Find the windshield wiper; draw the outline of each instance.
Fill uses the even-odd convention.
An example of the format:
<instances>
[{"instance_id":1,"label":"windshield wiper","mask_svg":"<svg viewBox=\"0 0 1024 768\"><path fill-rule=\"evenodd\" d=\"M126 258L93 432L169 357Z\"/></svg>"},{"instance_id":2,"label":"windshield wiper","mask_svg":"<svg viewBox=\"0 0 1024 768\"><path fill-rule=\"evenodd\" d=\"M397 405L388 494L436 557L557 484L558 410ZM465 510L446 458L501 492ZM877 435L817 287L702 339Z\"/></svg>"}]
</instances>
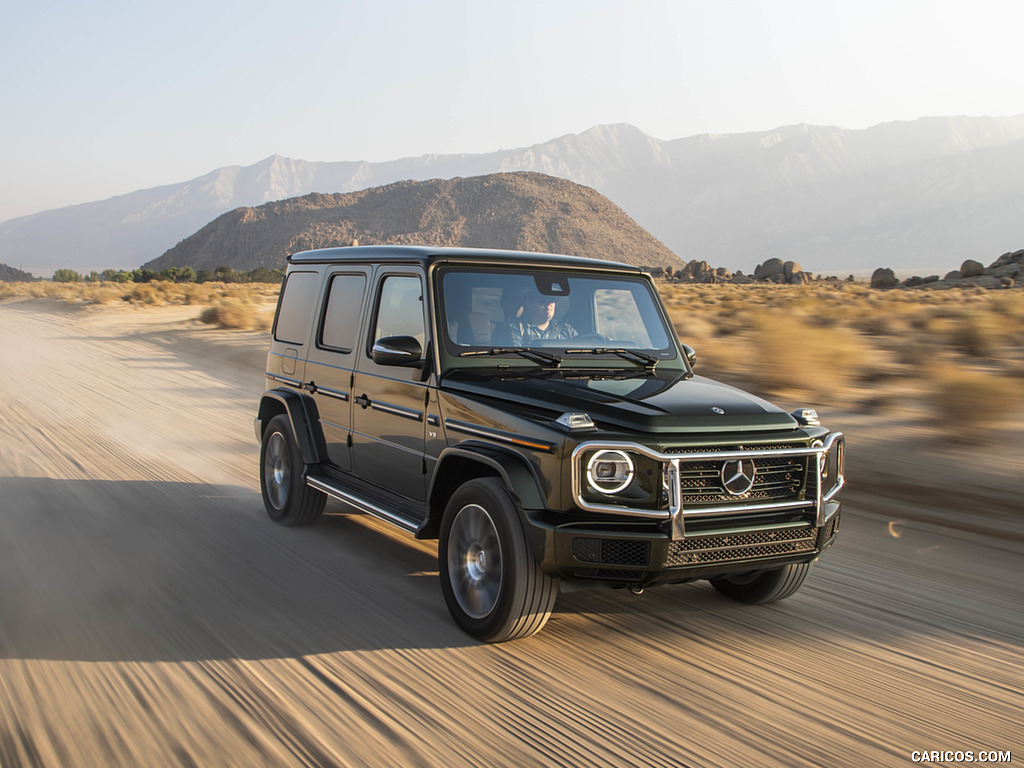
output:
<instances>
[{"instance_id":1,"label":"windshield wiper","mask_svg":"<svg viewBox=\"0 0 1024 768\"><path fill-rule=\"evenodd\" d=\"M580 349L566 349L564 354L614 354L624 359L643 364L649 371L654 371L659 359L653 356L627 348L582 348Z\"/></svg>"},{"instance_id":2,"label":"windshield wiper","mask_svg":"<svg viewBox=\"0 0 1024 768\"><path fill-rule=\"evenodd\" d=\"M549 353L541 352L537 350L529 348L511 347L497 347L493 348L478 350L472 350L460 353L458 357L481 356L493 356L507 354L517 354L533 361L557 367L562 363L561 358Z\"/></svg>"}]
</instances>

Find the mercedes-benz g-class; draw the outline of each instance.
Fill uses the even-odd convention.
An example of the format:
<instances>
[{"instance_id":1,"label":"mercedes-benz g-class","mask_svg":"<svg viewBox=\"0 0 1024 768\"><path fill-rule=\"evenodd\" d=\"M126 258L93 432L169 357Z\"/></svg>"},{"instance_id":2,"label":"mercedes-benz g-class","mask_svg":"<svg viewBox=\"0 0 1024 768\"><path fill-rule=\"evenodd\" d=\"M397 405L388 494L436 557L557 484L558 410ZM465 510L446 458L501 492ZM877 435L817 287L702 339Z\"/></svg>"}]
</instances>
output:
<instances>
[{"instance_id":1,"label":"mercedes-benz g-class","mask_svg":"<svg viewBox=\"0 0 1024 768\"><path fill-rule=\"evenodd\" d=\"M543 254L435 247L380 246L323 249L291 255L275 318L266 371L268 383L255 419L263 499L270 518L286 526L314 523L330 496L423 538L438 538L440 581L445 601L456 623L473 637L494 642L529 636L545 625L560 590L603 586L633 589L706 579L721 593L742 602L761 603L786 598L800 587L812 563L835 539L840 517L844 438L819 425L813 409L786 412L749 393L694 375L695 352L678 339L651 278L639 268L605 261Z\"/></svg>"}]
</instances>

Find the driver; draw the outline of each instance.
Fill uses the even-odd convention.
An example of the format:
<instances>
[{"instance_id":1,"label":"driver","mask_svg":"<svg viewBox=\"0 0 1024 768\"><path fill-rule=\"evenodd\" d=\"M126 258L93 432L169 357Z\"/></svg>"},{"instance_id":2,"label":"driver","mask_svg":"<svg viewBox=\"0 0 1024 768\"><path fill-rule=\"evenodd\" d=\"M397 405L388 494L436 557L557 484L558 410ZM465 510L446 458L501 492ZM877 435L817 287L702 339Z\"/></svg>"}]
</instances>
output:
<instances>
[{"instance_id":1,"label":"driver","mask_svg":"<svg viewBox=\"0 0 1024 768\"><path fill-rule=\"evenodd\" d=\"M510 339L510 343L515 346L528 346L531 342L542 339L571 339L579 335L571 325L554 319L556 302L554 297L541 295L538 291L525 291L521 296L522 311L510 320L502 336Z\"/></svg>"}]
</instances>

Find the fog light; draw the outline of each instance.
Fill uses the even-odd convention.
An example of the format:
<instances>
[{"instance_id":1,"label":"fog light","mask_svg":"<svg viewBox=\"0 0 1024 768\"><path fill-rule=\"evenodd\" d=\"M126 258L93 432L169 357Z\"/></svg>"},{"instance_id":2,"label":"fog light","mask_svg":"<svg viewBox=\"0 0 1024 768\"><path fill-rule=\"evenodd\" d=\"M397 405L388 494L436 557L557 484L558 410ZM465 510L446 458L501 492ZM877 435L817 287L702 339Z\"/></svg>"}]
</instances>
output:
<instances>
[{"instance_id":1,"label":"fog light","mask_svg":"<svg viewBox=\"0 0 1024 768\"><path fill-rule=\"evenodd\" d=\"M590 459L587 466L587 475L590 485L599 492L607 494L612 494L620 492L629 486L633 479L635 470L633 462L629 455L619 450L602 450L594 454Z\"/></svg>"}]
</instances>

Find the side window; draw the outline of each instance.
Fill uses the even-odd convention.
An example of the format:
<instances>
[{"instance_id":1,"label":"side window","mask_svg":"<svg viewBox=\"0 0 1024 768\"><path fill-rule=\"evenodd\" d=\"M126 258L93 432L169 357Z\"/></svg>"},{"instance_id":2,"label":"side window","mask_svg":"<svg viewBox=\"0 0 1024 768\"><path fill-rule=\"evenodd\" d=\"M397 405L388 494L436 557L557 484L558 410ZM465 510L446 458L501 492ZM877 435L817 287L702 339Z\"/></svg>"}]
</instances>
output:
<instances>
[{"instance_id":1,"label":"side window","mask_svg":"<svg viewBox=\"0 0 1024 768\"><path fill-rule=\"evenodd\" d=\"M320 345L346 354L352 351L358 330L366 279L363 274L339 274L331 277L320 340Z\"/></svg>"},{"instance_id":2,"label":"side window","mask_svg":"<svg viewBox=\"0 0 1024 768\"><path fill-rule=\"evenodd\" d=\"M425 329L423 313L423 291L419 277L393 275L385 277L382 283L375 324L374 341L383 337L401 335L414 336L422 346L425 342Z\"/></svg>"},{"instance_id":3,"label":"side window","mask_svg":"<svg viewBox=\"0 0 1024 768\"><path fill-rule=\"evenodd\" d=\"M310 323L316 303L319 275L315 272L293 272L288 275L282 289L282 294L274 327L273 336L276 341L294 344L304 344L308 336Z\"/></svg>"}]
</instances>

